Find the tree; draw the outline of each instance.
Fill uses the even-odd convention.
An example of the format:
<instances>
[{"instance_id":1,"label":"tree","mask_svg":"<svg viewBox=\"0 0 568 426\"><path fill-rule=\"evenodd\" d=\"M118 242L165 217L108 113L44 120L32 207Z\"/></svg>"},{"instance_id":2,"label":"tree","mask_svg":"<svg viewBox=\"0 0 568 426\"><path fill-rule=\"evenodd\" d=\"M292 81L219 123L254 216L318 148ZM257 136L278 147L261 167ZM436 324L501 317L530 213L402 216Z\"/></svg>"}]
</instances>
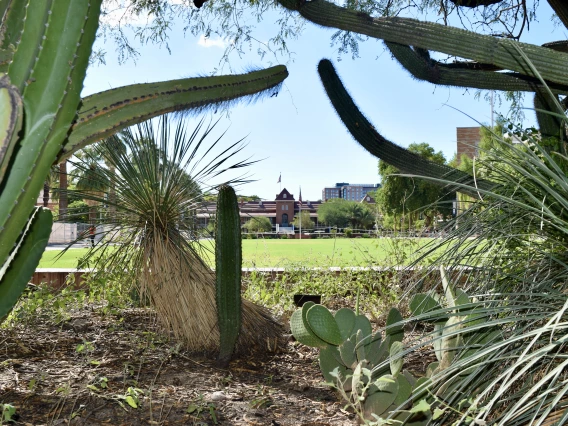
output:
<instances>
[{"instance_id":1,"label":"tree","mask_svg":"<svg viewBox=\"0 0 568 426\"><path fill-rule=\"evenodd\" d=\"M382 186L377 192L377 201L383 213L394 217L394 224L396 225L396 218L400 217L403 222L408 219L409 227L422 213L425 218L424 226L428 228L432 226L434 216L440 213L445 216L451 213L452 206L450 202L454 199L454 194L434 183L422 179L400 176L400 171L395 167L379 159L379 172L382 182ZM446 161L442 152L436 152L426 143L413 143L408 147L408 151L414 153L427 160L437 164L445 165Z\"/></svg>"},{"instance_id":2,"label":"tree","mask_svg":"<svg viewBox=\"0 0 568 426\"><path fill-rule=\"evenodd\" d=\"M319 206L318 210L318 216L319 220L327 225L342 228L349 226L353 228L368 228L374 221L374 216L366 205L358 202L341 199L332 199Z\"/></svg>"},{"instance_id":3,"label":"tree","mask_svg":"<svg viewBox=\"0 0 568 426\"><path fill-rule=\"evenodd\" d=\"M315 228L314 227L314 223L311 219L310 217L310 213L307 211L302 211L301 214L296 215L293 220L292 223L296 228L300 228L301 226L302 231Z\"/></svg>"},{"instance_id":4,"label":"tree","mask_svg":"<svg viewBox=\"0 0 568 426\"><path fill-rule=\"evenodd\" d=\"M255 217L248 220L243 226L249 232L254 232L252 233L261 232L270 232L272 229L272 225L269 219L265 217Z\"/></svg>"}]
</instances>

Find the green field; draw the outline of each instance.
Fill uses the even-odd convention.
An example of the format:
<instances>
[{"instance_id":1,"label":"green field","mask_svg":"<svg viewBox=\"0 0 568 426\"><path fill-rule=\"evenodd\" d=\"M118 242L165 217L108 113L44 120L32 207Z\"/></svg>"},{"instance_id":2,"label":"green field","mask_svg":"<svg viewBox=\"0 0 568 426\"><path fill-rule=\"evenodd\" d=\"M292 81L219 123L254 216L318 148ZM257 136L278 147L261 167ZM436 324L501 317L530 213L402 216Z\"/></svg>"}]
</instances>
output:
<instances>
[{"instance_id":1,"label":"green field","mask_svg":"<svg viewBox=\"0 0 568 426\"><path fill-rule=\"evenodd\" d=\"M294 265L326 267L337 266L386 266L407 264L411 262L417 249L431 241L430 239L400 239L381 238L377 239L328 239L306 240L281 240L269 239L243 240L243 267L288 267ZM43 256L38 268L75 268L79 259L88 251L84 249L70 249L58 259L60 252L55 250L46 251ZM204 241L205 245L211 248L212 242ZM212 257L208 262L213 263Z\"/></svg>"}]
</instances>

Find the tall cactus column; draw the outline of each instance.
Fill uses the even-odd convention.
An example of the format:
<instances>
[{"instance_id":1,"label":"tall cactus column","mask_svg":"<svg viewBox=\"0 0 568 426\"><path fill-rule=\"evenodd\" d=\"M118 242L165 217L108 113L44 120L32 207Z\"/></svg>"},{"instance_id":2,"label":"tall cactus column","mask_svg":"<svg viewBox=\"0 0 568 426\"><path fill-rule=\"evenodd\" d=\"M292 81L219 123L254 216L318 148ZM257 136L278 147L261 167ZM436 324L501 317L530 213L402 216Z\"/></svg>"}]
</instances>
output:
<instances>
[{"instance_id":1,"label":"tall cactus column","mask_svg":"<svg viewBox=\"0 0 568 426\"><path fill-rule=\"evenodd\" d=\"M220 338L218 362L223 367L227 366L233 353L241 327L241 285L242 263L242 247L238 201L234 190L230 185L225 185L220 188L218 196L215 237L216 247L216 300Z\"/></svg>"}]
</instances>

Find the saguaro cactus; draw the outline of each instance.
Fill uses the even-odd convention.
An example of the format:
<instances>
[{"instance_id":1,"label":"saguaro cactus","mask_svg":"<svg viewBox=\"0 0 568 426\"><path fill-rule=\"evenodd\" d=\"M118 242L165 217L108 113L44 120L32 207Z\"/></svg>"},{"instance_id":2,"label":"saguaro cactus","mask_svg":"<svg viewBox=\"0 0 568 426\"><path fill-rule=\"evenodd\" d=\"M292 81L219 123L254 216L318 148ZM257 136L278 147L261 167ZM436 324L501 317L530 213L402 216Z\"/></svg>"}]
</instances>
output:
<instances>
[{"instance_id":1,"label":"saguaro cactus","mask_svg":"<svg viewBox=\"0 0 568 426\"><path fill-rule=\"evenodd\" d=\"M219 190L217 203L215 236L216 272L216 300L218 320L220 335L219 355L218 360L220 365L226 366L229 362L237 341L241 326L241 285L242 263L242 245L238 201L234 189L228 185L224 185Z\"/></svg>"},{"instance_id":2,"label":"saguaro cactus","mask_svg":"<svg viewBox=\"0 0 568 426\"><path fill-rule=\"evenodd\" d=\"M281 66L237 76L178 80L144 85L133 85L97 94L81 100L80 95L97 29L102 0L0 0L0 102L3 107L0 113L0 268L5 272L10 268L19 268L18 274L28 280L37 265L32 262L18 262L15 248L30 219L36 199L52 164L70 155L76 150L123 128L166 112L193 108L202 109L208 105L226 102L241 96L254 94L278 86L287 76L286 68ZM5 273L0 281L0 292L13 285ZM0 307L0 318L12 307L6 303Z\"/></svg>"}]
</instances>

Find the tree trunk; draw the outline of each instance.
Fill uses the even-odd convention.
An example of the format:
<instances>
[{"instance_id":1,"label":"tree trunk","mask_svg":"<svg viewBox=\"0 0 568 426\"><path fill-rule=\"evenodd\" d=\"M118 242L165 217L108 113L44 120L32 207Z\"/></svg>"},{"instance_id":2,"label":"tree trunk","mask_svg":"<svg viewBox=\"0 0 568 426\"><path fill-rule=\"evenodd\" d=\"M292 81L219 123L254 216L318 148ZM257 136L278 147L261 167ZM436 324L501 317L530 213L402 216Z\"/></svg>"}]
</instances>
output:
<instances>
[{"instance_id":1,"label":"tree trunk","mask_svg":"<svg viewBox=\"0 0 568 426\"><path fill-rule=\"evenodd\" d=\"M109 209L110 223L114 223L116 219L116 191L115 178L116 172L115 168L111 165L109 165L109 169L111 173L111 179L110 183L108 200Z\"/></svg>"},{"instance_id":2,"label":"tree trunk","mask_svg":"<svg viewBox=\"0 0 568 426\"><path fill-rule=\"evenodd\" d=\"M48 206L50 196L49 191L50 193L50 187L49 182L47 179L45 182L44 180L43 195L43 207L47 208Z\"/></svg>"},{"instance_id":3,"label":"tree trunk","mask_svg":"<svg viewBox=\"0 0 568 426\"><path fill-rule=\"evenodd\" d=\"M68 201L67 190L68 183L67 174L67 162L66 160L59 164L59 220L63 221L67 220Z\"/></svg>"}]
</instances>

